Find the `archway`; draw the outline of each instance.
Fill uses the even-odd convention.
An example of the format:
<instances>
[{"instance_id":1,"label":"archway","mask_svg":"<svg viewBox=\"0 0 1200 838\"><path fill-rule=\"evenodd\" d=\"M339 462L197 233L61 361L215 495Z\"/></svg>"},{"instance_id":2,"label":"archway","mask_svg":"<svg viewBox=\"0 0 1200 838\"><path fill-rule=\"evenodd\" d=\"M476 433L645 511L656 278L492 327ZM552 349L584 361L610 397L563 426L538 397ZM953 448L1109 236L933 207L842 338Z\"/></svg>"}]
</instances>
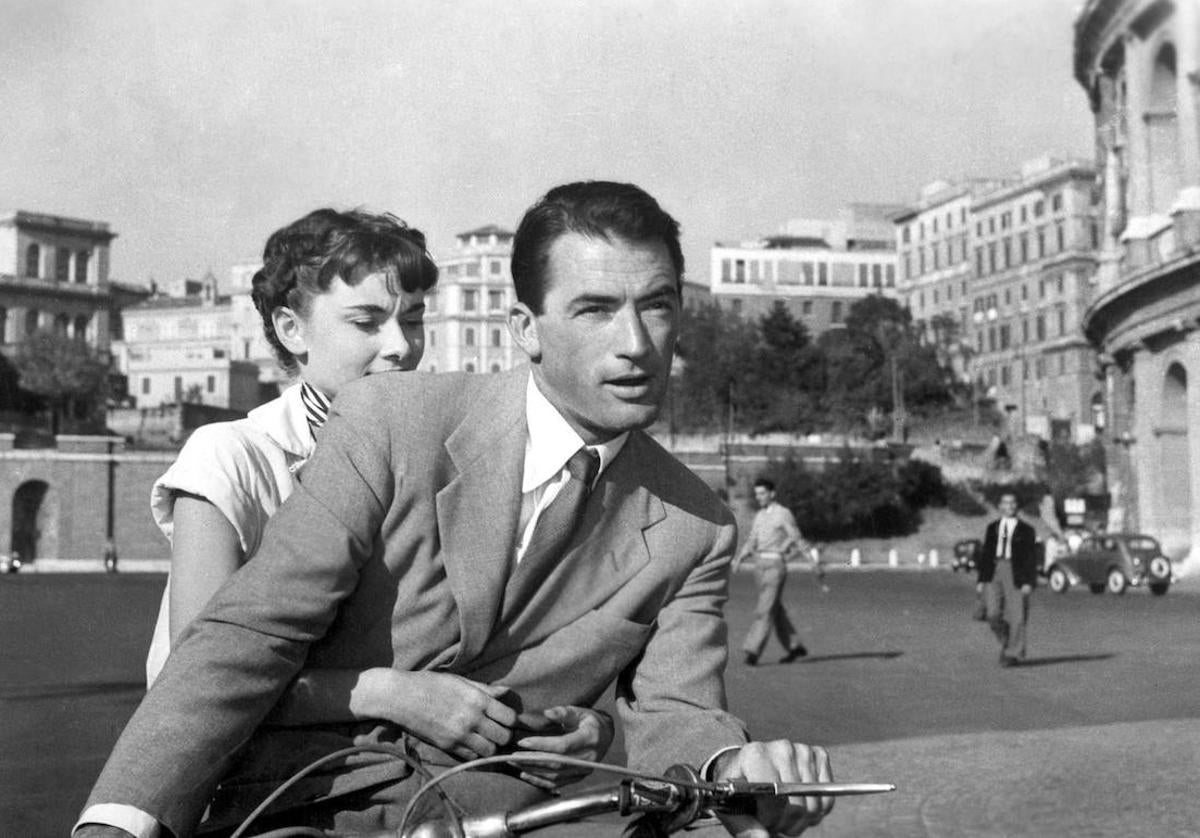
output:
<instances>
[{"instance_id":1,"label":"archway","mask_svg":"<svg viewBox=\"0 0 1200 838\"><path fill-rule=\"evenodd\" d=\"M12 518L11 547L13 552L26 562L36 559L40 556L54 555L57 551L56 522L56 499L48 483L40 480L30 480L20 485L12 497Z\"/></svg>"},{"instance_id":2,"label":"archway","mask_svg":"<svg viewBox=\"0 0 1200 838\"><path fill-rule=\"evenodd\" d=\"M1158 432L1160 505L1159 523L1162 531L1158 534L1164 541L1190 543L1192 509L1191 475L1189 448L1188 407L1188 389L1187 372L1180 363L1172 363L1166 371L1163 386L1162 411Z\"/></svg>"}]
</instances>

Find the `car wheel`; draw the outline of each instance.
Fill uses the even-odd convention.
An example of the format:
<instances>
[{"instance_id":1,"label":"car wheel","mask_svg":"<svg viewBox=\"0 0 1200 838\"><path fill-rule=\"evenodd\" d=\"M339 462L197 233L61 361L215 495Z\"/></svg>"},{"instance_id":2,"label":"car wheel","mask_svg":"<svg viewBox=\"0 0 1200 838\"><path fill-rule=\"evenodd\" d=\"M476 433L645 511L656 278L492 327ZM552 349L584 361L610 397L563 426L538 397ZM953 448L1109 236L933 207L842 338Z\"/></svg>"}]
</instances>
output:
<instances>
[{"instance_id":1,"label":"car wheel","mask_svg":"<svg viewBox=\"0 0 1200 838\"><path fill-rule=\"evenodd\" d=\"M1118 595L1124 594L1127 588L1128 584L1127 580L1123 572L1118 568L1114 568L1109 571L1106 582L1107 589L1110 593Z\"/></svg>"},{"instance_id":2,"label":"car wheel","mask_svg":"<svg viewBox=\"0 0 1200 838\"><path fill-rule=\"evenodd\" d=\"M1063 594L1067 592L1070 587L1070 580L1063 568L1053 567L1050 572L1048 583L1050 589L1056 593Z\"/></svg>"},{"instance_id":3,"label":"car wheel","mask_svg":"<svg viewBox=\"0 0 1200 838\"><path fill-rule=\"evenodd\" d=\"M1089 586L1089 590L1094 594L1103 594L1106 587L1104 583L1090 583Z\"/></svg>"},{"instance_id":4,"label":"car wheel","mask_svg":"<svg viewBox=\"0 0 1200 838\"><path fill-rule=\"evenodd\" d=\"M1171 574L1171 568L1170 561L1164 556L1157 556L1150 561L1149 568L1149 572L1151 576L1159 578L1168 582Z\"/></svg>"},{"instance_id":5,"label":"car wheel","mask_svg":"<svg viewBox=\"0 0 1200 838\"><path fill-rule=\"evenodd\" d=\"M1156 596L1161 596L1167 593L1169 586L1169 582L1157 582L1155 583L1151 583L1148 587L1152 594Z\"/></svg>"}]
</instances>

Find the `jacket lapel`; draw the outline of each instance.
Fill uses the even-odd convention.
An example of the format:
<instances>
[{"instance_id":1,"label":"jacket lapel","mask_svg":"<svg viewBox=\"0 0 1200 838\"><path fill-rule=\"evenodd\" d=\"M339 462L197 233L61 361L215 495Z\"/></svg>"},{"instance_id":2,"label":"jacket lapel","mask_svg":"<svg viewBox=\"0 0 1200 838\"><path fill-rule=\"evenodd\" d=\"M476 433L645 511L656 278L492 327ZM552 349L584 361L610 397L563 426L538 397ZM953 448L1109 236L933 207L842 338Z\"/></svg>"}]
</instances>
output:
<instances>
[{"instance_id":1,"label":"jacket lapel","mask_svg":"<svg viewBox=\"0 0 1200 838\"><path fill-rule=\"evenodd\" d=\"M621 453L601 477L589 500L578 530L560 561L539 583L537 591L520 613L506 615L480 660L481 665L537 643L555 631L576 620L608 599L651 560L643 532L667 517L661 500L647 489L640 478L636 431Z\"/></svg>"},{"instance_id":2,"label":"jacket lapel","mask_svg":"<svg viewBox=\"0 0 1200 838\"><path fill-rule=\"evenodd\" d=\"M524 400L526 373L503 375L499 393L477 399L459 427L446 439L445 448L457 473L435 496L441 557L459 613L461 641L454 663L471 660L484 646L499 615L519 518L526 431Z\"/></svg>"}]
</instances>

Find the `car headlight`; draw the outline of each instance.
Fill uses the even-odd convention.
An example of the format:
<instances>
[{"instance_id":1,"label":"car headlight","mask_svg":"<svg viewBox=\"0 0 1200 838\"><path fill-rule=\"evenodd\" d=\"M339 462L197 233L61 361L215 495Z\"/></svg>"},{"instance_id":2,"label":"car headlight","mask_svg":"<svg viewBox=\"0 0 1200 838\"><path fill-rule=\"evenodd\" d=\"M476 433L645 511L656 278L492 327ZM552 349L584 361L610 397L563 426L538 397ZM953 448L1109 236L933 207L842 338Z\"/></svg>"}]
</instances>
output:
<instances>
[{"instance_id":1,"label":"car headlight","mask_svg":"<svg viewBox=\"0 0 1200 838\"><path fill-rule=\"evenodd\" d=\"M1142 561L1140 557L1135 556L1132 560L1133 567L1141 567Z\"/></svg>"}]
</instances>

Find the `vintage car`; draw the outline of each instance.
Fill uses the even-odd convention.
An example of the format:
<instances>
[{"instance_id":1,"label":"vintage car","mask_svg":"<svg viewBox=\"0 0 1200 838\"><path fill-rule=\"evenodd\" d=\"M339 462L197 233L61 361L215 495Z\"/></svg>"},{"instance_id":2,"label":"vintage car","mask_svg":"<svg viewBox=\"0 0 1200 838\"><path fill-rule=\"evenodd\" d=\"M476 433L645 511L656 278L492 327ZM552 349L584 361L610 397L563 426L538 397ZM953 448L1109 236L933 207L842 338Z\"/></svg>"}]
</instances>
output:
<instances>
[{"instance_id":1,"label":"vintage car","mask_svg":"<svg viewBox=\"0 0 1200 838\"><path fill-rule=\"evenodd\" d=\"M969 572L975 570L977 565L977 558L983 542L978 539L967 539L957 542L954 546L951 567L954 572L961 570Z\"/></svg>"},{"instance_id":2,"label":"vintage car","mask_svg":"<svg viewBox=\"0 0 1200 838\"><path fill-rule=\"evenodd\" d=\"M1094 594L1101 594L1106 590L1114 594L1122 594L1131 586L1145 586L1155 595L1164 595L1170 587L1172 573L1170 560L1164 555L1156 538L1141 534L1122 533L1118 534L1094 534L1086 536L1074 552L1061 552L1050 560L1045 570L1050 590L1063 594L1074 584L1085 584Z\"/></svg>"}]
</instances>

